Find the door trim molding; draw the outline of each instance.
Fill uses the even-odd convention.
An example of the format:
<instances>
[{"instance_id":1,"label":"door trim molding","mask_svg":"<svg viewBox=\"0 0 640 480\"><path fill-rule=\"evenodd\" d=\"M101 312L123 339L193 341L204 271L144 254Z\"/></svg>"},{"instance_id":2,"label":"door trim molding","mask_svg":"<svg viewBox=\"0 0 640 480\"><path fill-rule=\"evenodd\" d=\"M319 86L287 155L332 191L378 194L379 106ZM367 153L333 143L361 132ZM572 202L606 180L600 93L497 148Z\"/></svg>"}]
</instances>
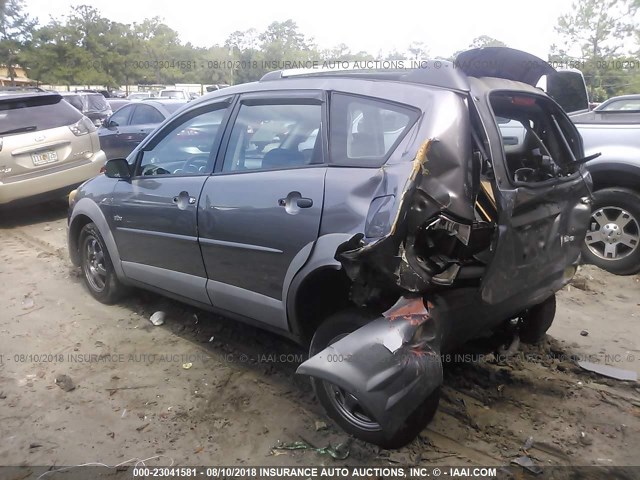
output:
<instances>
[{"instance_id":1,"label":"door trim molding","mask_svg":"<svg viewBox=\"0 0 640 480\"><path fill-rule=\"evenodd\" d=\"M224 246L235 248L240 248L244 249L261 251L271 253L275 253L282 254L283 252L282 250L251 244L240 243L200 237L199 240L201 243L208 244Z\"/></svg>"},{"instance_id":2,"label":"door trim molding","mask_svg":"<svg viewBox=\"0 0 640 480\"><path fill-rule=\"evenodd\" d=\"M211 302L206 289L207 280L206 278L162 268L128 261L122 261L121 263L125 276L142 283L206 304L210 305Z\"/></svg>"}]
</instances>

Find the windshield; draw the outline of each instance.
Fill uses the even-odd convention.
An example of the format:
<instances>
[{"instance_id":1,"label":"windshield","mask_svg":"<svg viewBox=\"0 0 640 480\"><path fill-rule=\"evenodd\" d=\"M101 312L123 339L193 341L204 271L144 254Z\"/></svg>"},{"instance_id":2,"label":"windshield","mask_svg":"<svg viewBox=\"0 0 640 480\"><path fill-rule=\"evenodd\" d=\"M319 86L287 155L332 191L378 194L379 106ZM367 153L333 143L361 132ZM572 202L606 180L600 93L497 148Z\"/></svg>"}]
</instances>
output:
<instances>
[{"instance_id":1,"label":"windshield","mask_svg":"<svg viewBox=\"0 0 640 480\"><path fill-rule=\"evenodd\" d=\"M614 100L600 106L595 110L599 111L633 111L635 112L640 111L640 98L636 98L632 99L624 99Z\"/></svg>"}]
</instances>

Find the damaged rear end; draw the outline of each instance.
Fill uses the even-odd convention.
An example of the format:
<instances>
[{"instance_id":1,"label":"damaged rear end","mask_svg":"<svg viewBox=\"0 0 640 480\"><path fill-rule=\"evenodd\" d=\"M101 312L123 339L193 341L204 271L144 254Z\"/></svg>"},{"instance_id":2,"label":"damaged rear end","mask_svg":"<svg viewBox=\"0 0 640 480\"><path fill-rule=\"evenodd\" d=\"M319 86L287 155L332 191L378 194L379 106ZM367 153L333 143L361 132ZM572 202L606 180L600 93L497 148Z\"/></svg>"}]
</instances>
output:
<instances>
[{"instance_id":1,"label":"damaged rear end","mask_svg":"<svg viewBox=\"0 0 640 480\"><path fill-rule=\"evenodd\" d=\"M369 322L352 332L335 339L301 365L297 372L315 377L316 384L336 386L332 393L382 431L373 441L385 446L398 446L411 440L434 414L427 411L442 382L441 353L494 328L548 299L573 277L589 219L590 179L581 165L585 162L580 135L561 108L545 94L523 83L497 78L469 78L469 90L444 91L430 97L431 101L409 135L403 152L381 167L368 183L373 185L365 228L340 245L335 256L352 282L350 299L359 307L383 313L371 314ZM535 84L539 77L527 72L526 81ZM408 152L413 152L410 161L402 161ZM380 304L393 305L380 311Z\"/></svg>"}]
</instances>

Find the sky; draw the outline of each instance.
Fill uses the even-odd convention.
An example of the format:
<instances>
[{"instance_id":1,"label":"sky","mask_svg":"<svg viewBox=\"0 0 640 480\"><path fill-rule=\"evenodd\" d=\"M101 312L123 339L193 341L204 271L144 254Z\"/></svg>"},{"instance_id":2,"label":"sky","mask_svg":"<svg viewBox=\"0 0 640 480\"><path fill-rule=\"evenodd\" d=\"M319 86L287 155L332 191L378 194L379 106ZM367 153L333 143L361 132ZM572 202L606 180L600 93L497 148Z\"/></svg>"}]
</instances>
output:
<instances>
[{"instance_id":1,"label":"sky","mask_svg":"<svg viewBox=\"0 0 640 480\"><path fill-rule=\"evenodd\" d=\"M570 12L572 0L481 0L424 0L420 2L405 2L346 0L323 0L316 2L301 0L268 1L260 0L223 1L166 0L112 0L97 2L78 0L26 0L27 12L44 24L51 16L58 18L69 13L71 5L88 4L97 8L102 15L114 21L125 23L141 22L145 18L160 16L165 23L178 32L182 41L205 47L223 43L230 33L254 28L258 31L264 30L271 22L293 19L306 37L311 37L320 48L330 48L341 43L347 44L353 52L364 50L376 56L393 50L404 51L413 42L424 42L431 57L451 55L455 51L466 49L475 37L486 35L499 39L511 47L523 50L546 59L551 44L559 42L554 28L560 15Z\"/></svg>"}]
</instances>

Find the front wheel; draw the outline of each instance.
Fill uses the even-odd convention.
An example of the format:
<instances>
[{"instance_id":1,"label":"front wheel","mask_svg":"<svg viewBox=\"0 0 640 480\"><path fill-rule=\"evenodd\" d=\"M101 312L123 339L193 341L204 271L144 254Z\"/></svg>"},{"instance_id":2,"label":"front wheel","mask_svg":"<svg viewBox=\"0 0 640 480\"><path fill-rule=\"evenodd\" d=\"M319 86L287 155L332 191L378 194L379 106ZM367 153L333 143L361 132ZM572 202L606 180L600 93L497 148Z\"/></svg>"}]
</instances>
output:
<instances>
[{"instance_id":1,"label":"front wheel","mask_svg":"<svg viewBox=\"0 0 640 480\"><path fill-rule=\"evenodd\" d=\"M402 427L392 435L385 432L376 419L360 405L356 395L326 381L311 377L311 381L315 394L327 413L343 430L357 438L384 448L400 448L413 440L434 417L439 403L440 392L438 388L428 396L405 421ZM311 342L309 356L311 357L363 326L371 320L370 316L358 310L354 309L339 312L329 317L316 331Z\"/></svg>"},{"instance_id":2,"label":"front wheel","mask_svg":"<svg viewBox=\"0 0 640 480\"><path fill-rule=\"evenodd\" d=\"M114 270L110 257L103 239L98 229L94 223L89 223L82 228L79 237L79 250L84 283L93 297L102 303L107 304L114 304L124 294L124 288L118 279Z\"/></svg>"},{"instance_id":3,"label":"front wheel","mask_svg":"<svg viewBox=\"0 0 640 480\"><path fill-rule=\"evenodd\" d=\"M632 190L621 188L606 188L595 192L591 218L582 253L585 262L595 265L602 269L618 275L630 275L640 271L640 194Z\"/></svg>"}]
</instances>

